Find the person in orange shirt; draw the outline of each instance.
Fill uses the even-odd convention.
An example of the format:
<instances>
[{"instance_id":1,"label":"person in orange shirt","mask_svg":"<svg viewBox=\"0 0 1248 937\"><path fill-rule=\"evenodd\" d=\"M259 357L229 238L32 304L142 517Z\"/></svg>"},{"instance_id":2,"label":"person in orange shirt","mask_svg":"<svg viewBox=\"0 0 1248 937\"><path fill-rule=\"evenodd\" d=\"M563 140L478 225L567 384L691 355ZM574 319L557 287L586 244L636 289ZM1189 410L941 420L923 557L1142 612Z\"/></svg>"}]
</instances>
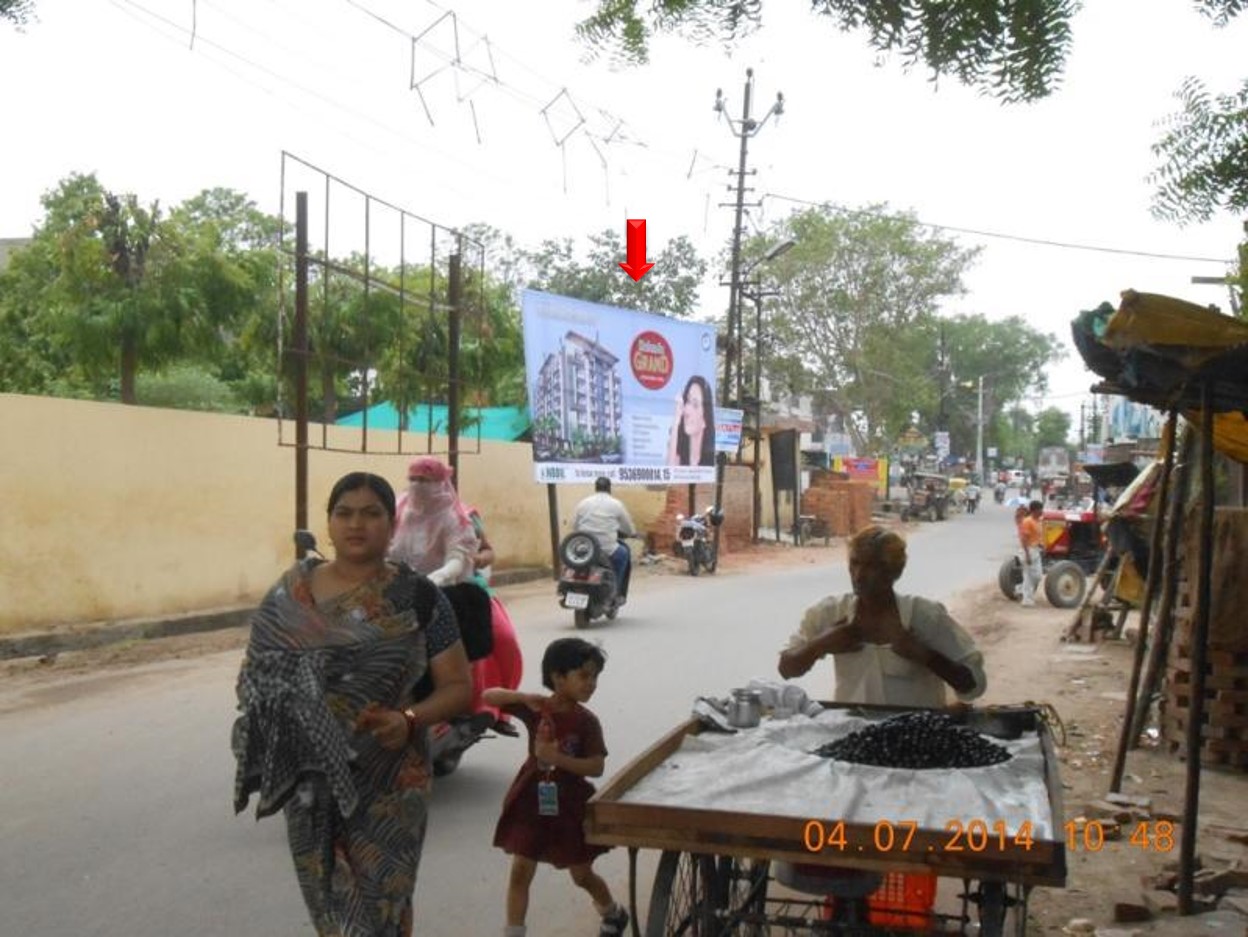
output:
<instances>
[{"instance_id":1,"label":"person in orange shirt","mask_svg":"<svg viewBox=\"0 0 1248 937\"><path fill-rule=\"evenodd\" d=\"M1043 549L1043 536L1042 525L1043 503L1038 500L1032 500L1029 505L1027 514L1018 523L1019 540L1022 552L1021 558L1023 570L1022 599L1021 604L1025 607L1035 607L1035 594L1043 575L1042 559Z\"/></svg>"}]
</instances>

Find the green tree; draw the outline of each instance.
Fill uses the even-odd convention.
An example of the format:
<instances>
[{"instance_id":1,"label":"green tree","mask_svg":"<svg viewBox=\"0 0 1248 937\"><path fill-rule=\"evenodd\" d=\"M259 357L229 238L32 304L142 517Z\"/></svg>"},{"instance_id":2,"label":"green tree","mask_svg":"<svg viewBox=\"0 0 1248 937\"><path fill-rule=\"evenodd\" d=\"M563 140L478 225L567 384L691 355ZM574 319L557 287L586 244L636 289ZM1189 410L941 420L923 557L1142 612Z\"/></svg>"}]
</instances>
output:
<instances>
[{"instance_id":1,"label":"green tree","mask_svg":"<svg viewBox=\"0 0 1248 937\"><path fill-rule=\"evenodd\" d=\"M906 426L917 401L932 400L932 376L915 363L930 360L935 317L941 300L964 293L962 277L978 254L924 230L912 214L890 213L884 205L875 205L849 213L826 207L795 212L747 248L749 256L762 256L771 246L792 239L797 245L768 265L769 277L781 294L769 305L768 375L786 391L817 394L817 402L855 434L861 451L880 450Z\"/></svg>"},{"instance_id":2,"label":"green tree","mask_svg":"<svg viewBox=\"0 0 1248 937\"><path fill-rule=\"evenodd\" d=\"M125 403L137 403L136 382L140 370L156 371L175 361L221 364L243 319L264 304L271 289L272 253L262 260L254 243L234 244L208 222L211 207L238 200L224 190L194 199L164 218L158 205L143 206L135 195L108 192L93 175L74 174L43 197L45 216L27 249L17 252L3 280L0 304L0 358L16 361L12 377L6 367L5 389L119 398ZM22 341L30 344L19 352L14 350Z\"/></svg>"},{"instance_id":3,"label":"green tree","mask_svg":"<svg viewBox=\"0 0 1248 937\"><path fill-rule=\"evenodd\" d=\"M943 337L948 374L939 375L934 360L927 370L937 374L935 400L925 396L914 404L921 415L921 429L940 428L942 414L945 429L950 431L952 453L970 453L974 451L979 402L979 379L983 378L983 408L986 446L1002 444L996 435L997 415L1008 401L1020 399L1028 392L1043 393L1047 388L1047 375L1052 365L1064 355L1063 347L1055 335L1036 331L1020 315L992 321L979 314L953 316L925 326L928 356L937 355Z\"/></svg>"},{"instance_id":4,"label":"green tree","mask_svg":"<svg viewBox=\"0 0 1248 937\"><path fill-rule=\"evenodd\" d=\"M1072 422L1069 414L1064 411L1054 407L1049 407L1037 414L1035 421L1035 445L1037 449L1049 446L1065 446L1069 444L1069 436Z\"/></svg>"},{"instance_id":5,"label":"green tree","mask_svg":"<svg viewBox=\"0 0 1248 937\"><path fill-rule=\"evenodd\" d=\"M625 246L613 228L589 236L589 247L585 261L579 260L572 238L544 241L537 250L520 252L526 267L525 283L531 288L575 298L682 318L694 313L698 306L698 287L708 267L687 237L682 235L668 242L657 255L648 258L655 266L637 282L618 266L626 257Z\"/></svg>"}]
</instances>

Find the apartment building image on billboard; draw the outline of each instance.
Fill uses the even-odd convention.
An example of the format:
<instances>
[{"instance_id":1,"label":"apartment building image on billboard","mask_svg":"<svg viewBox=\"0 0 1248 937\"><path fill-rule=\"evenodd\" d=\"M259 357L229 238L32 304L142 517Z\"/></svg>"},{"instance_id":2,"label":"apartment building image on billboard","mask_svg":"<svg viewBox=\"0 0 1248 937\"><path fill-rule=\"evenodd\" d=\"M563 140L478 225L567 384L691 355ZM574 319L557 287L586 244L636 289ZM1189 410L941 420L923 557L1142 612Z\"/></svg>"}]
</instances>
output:
<instances>
[{"instance_id":1,"label":"apartment building image on billboard","mask_svg":"<svg viewBox=\"0 0 1248 937\"><path fill-rule=\"evenodd\" d=\"M622 460L622 432L623 408L621 380L617 370L619 358L602 345L575 331L568 331L555 350L546 355L537 375L532 398L533 440L536 460L615 463Z\"/></svg>"}]
</instances>

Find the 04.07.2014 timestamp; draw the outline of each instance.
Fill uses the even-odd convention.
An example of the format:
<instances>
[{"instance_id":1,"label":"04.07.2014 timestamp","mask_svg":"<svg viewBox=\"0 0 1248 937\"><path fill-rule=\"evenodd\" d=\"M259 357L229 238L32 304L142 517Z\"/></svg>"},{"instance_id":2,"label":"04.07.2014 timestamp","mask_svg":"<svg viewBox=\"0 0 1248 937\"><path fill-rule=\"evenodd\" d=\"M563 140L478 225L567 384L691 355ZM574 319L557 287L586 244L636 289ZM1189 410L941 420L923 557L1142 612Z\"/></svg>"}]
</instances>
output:
<instances>
[{"instance_id":1,"label":"04.07.2014 timestamp","mask_svg":"<svg viewBox=\"0 0 1248 937\"><path fill-rule=\"evenodd\" d=\"M860 834L850 838L844 821L825 822L813 819L807 821L803 830L803 846L806 851L816 853L831 850L842 852L862 852L872 848L879 853L939 852L946 853L978 853L1019 849L1030 851L1035 841L1032 822L1023 822L1012 832L1003 821L988 822L982 819L950 820L943 825L943 835L926 828L922 837L915 838L920 829L918 820L881 820L872 825L870 839Z\"/></svg>"}]
</instances>

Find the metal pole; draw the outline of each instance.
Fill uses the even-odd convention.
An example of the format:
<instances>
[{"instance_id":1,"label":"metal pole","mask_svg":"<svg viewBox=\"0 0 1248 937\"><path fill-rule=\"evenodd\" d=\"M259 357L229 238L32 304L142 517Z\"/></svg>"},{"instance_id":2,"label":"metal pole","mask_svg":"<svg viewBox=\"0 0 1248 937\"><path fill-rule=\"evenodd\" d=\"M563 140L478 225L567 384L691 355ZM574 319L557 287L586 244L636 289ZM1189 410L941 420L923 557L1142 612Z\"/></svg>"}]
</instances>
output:
<instances>
[{"instance_id":1,"label":"metal pole","mask_svg":"<svg viewBox=\"0 0 1248 937\"><path fill-rule=\"evenodd\" d=\"M741 393L741 381L739 372L741 356L740 276L741 240L743 225L745 186L748 140L754 125L750 116L753 79L753 69L748 69L743 94L742 129L740 136L739 163L737 174L736 202L731 261L730 302L728 322L729 342L726 355L724 394L734 393L733 374L733 357L737 362L737 372L733 405L739 405Z\"/></svg>"},{"instance_id":2,"label":"metal pole","mask_svg":"<svg viewBox=\"0 0 1248 937\"><path fill-rule=\"evenodd\" d=\"M295 468L295 525L298 530L307 529L308 505L308 395L307 370L309 350L308 343L308 204L306 191L298 191L296 195L295 297L295 319L293 327L296 425ZM297 558L304 559L305 551L297 546Z\"/></svg>"},{"instance_id":3,"label":"metal pole","mask_svg":"<svg viewBox=\"0 0 1248 937\"><path fill-rule=\"evenodd\" d=\"M761 445L763 437L761 423L761 377L763 348L762 339L762 297L761 292L753 297L756 315L755 330L754 395L754 426L755 430L753 452L752 481L752 543L757 543L759 539L761 504L760 477Z\"/></svg>"},{"instance_id":4,"label":"metal pole","mask_svg":"<svg viewBox=\"0 0 1248 937\"><path fill-rule=\"evenodd\" d=\"M561 572L561 563L558 550L559 538L559 525L557 492L555 483L547 483L550 540L552 553L552 565L553 579L558 582Z\"/></svg>"},{"instance_id":5,"label":"metal pole","mask_svg":"<svg viewBox=\"0 0 1248 937\"><path fill-rule=\"evenodd\" d=\"M986 478L983 466L983 428L984 424L983 401L983 376L979 375L978 382L977 421L976 448L976 471L980 474L981 484Z\"/></svg>"},{"instance_id":6,"label":"metal pole","mask_svg":"<svg viewBox=\"0 0 1248 937\"><path fill-rule=\"evenodd\" d=\"M449 258L448 285L449 314L448 337L448 415L447 420L448 460L455 485L462 487L462 481L458 473L459 460L458 445L460 417L459 411L460 397L460 360L462 273L461 259L462 237L456 234L456 248Z\"/></svg>"},{"instance_id":7,"label":"metal pole","mask_svg":"<svg viewBox=\"0 0 1248 937\"><path fill-rule=\"evenodd\" d=\"M1195 628L1191 638L1191 692L1186 730L1186 774L1185 801L1180 840L1178 895L1178 911L1182 916L1194 913L1193 893L1202 754L1202 725L1204 721L1207 647L1211 613L1212 589L1212 545L1214 518L1213 427L1213 397L1210 383L1207 379L1202 386L1201 435L1200 439L1201 507L1199 537Z\"/></svg>"}]
</instances>

